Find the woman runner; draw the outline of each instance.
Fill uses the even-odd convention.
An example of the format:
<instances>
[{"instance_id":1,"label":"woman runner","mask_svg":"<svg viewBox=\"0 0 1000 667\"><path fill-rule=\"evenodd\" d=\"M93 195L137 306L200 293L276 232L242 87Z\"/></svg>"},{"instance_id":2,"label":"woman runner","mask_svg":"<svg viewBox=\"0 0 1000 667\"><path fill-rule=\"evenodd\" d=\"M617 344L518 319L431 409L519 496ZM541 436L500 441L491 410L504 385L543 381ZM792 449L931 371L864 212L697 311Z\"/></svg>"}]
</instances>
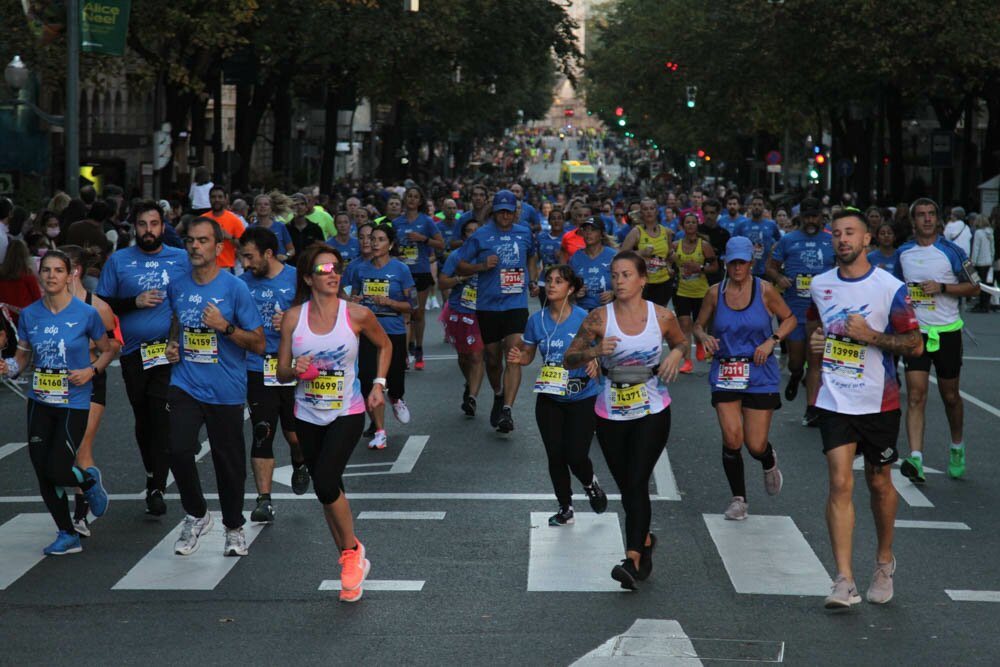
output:
<instances>
[{"instance_id":1,"label":"woman runner","mask_svg":"<svg viewBox=\"0 0 1000 667\"><path fill-rule=\"evenodd\" d=\"M639 217L640 221L628 234L622 244L622 251L634 250L644 259L648 268L648 278L642 297L658 305L666 307L672 297L675 286L671 271L673 261L672 244L672 232L659 222L656 201L651 198L646 198L641 201Z\"/></svg>"},{"instance_id":2,"label":"woman runner","mask_svg":"<svg viewBox=\"0 0 1000 667\"><path fill-rule=\"evenodd\" d=\"M709 288L707 274L717 271L717 264L714 251L709 242L698 233L700 223L696 213L689 212L684 215L682 226L684 234L683 238L674 244L675 263L679 274L679 281L674 300L674 310L689 345L691 340L693 322L697 317L702 306L702 302ZM691 373L694 365L689 358L680 369L680 373ZM696 350L696 356L699 361L705 360L705 354L699 341Z\"/></svg>"}]
</instances>

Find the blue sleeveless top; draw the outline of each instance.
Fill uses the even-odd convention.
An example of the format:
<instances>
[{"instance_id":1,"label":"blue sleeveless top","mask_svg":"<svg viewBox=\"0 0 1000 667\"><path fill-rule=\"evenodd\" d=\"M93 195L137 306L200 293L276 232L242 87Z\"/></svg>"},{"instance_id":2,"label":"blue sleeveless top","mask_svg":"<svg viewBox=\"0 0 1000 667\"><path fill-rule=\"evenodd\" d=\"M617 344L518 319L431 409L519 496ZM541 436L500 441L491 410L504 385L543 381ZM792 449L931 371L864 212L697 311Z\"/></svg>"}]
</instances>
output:
<instances>
[{"instance_id":1,"label":"blue sleeveless top","mask_svg":"<svg viewBox=\"0 0 1000 667\"><path fill-rule=\"evenodd\" d=\"M780 373L776 357L772 354L763 366L753 364L753 355L756 348L773 334L772 317L764 305L760 278L753 278L751 298L748 306L741 310L734 310L726 304L724 292L730 280L726 279L720 285L713 330L713 334L719 341L719 349L713 357L709 380L712 391L734 391L748 393L775 393L779 389Z\"/></svg>"}]
</instances>

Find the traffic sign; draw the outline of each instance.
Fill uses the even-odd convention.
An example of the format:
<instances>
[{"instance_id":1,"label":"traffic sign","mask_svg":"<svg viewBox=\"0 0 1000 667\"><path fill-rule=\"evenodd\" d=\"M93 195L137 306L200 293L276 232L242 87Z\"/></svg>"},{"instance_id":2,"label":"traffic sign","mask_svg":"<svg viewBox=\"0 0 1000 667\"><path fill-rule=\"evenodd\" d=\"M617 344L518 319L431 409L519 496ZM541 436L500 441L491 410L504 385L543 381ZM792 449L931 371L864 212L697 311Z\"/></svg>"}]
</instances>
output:
<instances>
[{"instance_id":1,"label":"traffic sign","mask_svg":"<svg viewBox=\"0 0 1000 667\"><path fill-rule=\"evenodd\" d=\"M776 150L771 150L766 154L765 161L770 165L777 165L781 164L782 160L782 156L780 152Z\"/></svg>"},{"instance_id":2,"label":"traffic sign","mask_svg":"<svg viewBox=\"0 0 1000 667\"><path fill-rule=\"evenodd\" d=\"M768 164L766 167L766 171L769 173L782 173L782 166L779 164Z\"/></svg>"},{"instance_id":3,"label":"traffic sign","mask_svg":"<svg viewBox=\"0 0 1000 667\"><path fill-rule=\"evenodd\" d=\"M836 170L839 175L846 178L853 174L855 167L853 160L846 158L841 158L836 163Z\"/></svg>"}]
</instances>

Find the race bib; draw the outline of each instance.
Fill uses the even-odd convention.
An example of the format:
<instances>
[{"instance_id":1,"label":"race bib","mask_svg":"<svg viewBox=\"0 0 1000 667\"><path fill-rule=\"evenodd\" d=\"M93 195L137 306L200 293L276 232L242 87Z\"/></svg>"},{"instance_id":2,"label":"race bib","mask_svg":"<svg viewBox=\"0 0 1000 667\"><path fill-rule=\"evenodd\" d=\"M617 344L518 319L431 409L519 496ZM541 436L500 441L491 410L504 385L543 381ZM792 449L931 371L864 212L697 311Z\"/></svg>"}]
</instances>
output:
<instances>
[{"instance_id":1,"label":"race bib","mask_svg":"<svg viewBox=\"0 0 1000 667\"><path fill-rule=\"evenodd\" d=\"M856 342L847 337L829 334L826 339L822 363L822 371L851 379L862 379L868 345Z\"/></svg>"},{"instance_id":2,"label":"race bib","mask_svg":"<svg viewBox=\"0 0 1000 667\"><path fill-rule=\"evenodd\" d=\"M364 279L362 287L362 296L372 297L379 296L388 297L390 282L388 279Z\"/></svg>"},{"instance_id":3,"label":"race bib","mask_svg":"<svg viewBox=\"0 0 1000 667\"><path fill-rule=\"evenodd\" d=\"M733 357L731 358L720 358L719 363L716 387L721 390L736 391L744 391L749 388L750 372L750 359L745 357Z\"/></svg>"},{"instance_id":4,"label":"race bib","mask_svg":"<svg viewBox=\"0 0 1000 667\"><path fill-rule=\"evenodd\" d=\"M650 404L646 384L627 385L611 383L610 391L611 405L611 418L634 419L650 414Z\"/></svg>"},{"instance_id":5,"label":"race bib","mask_svg":"<svg viewBox=\"0 0 1000 667\"><path fill-rule=\"evenodd\" d=\"M183 333L184 359L194 363L219 363L218 334L214 329L185 327Z\"/></svg>"},{"instance_id":6,"label":"race bib","mask_svg":"<svg viewBox=\"0 0 1000 667\"><path fill-rule=\"evenodd\" d=\"M307 382L304 393L304 400L313 408L319 410L339 410L343 409L344 393L344 370L319 370L319 376Z\"/></svg>"},{"instance_id":7,"label":"race bib","mask_svg":"<svg viewBox=\"0 0 1000 667\"><path fill-rule=\"evenodd\" d=\"M666 259L655 255L646 259L648 272L659 272L665 270L667 267Z\"/></svg>"},{"instance_id":8,"label":"race bib","mask_svg":"<svg viewBox=\"0 0 1000 667\"><path fill-rule=\"evenodd\" d=\"M523 292L524 288L524 269L500 269L500 290L502 294L519 294Z\"/></svg>"},{"instance_id":9,"label":"race bib","mask_svg":"<svg viewBox=\"0 0 1000 667\"><path fill-rule=\"evenodd\" d=\"M419 250L417 246L401 246L403 262L408 265L412 265L417 263L419 256Z\"/></svg>"},{"instance_id":10,"label":"race bib","mask_svg":"<svg viewBox=\"0 0 1000 667\"><path fill-rule=\"evenodd\" d=\"M140 356L143 370L147 370L156 366L164 365L169 363L166 357L165 352L167 345L167 340L154 340L156 341L145 342L140 345Z\"/></svg>"},{"instance_id":11,"label":"race bib","mask_svg":"<svg viewBox=\"0 0 1000 667\"><path fill-rule=\"evenodd\" d=\"M811 275L800 274L796 276L795 284L796 292L798 297L807 298L811 296L810 289L813 276Z\"/></svg>"},{"instance_id":12,"label":"race bib","mask_svg":"<svg viewBox=\"0 0 1000 667\"><path fill-rule=\"evenodd\" d=\"M32 388L36 399L43 403L53 405L64 405L69 403L69 390L68 369L59 369L35 368L32 381Z\"/></svg>"},{"instance_id":13,"label":"race bib","mask_svg":"<svg viewBox=\"0 0 1000 667\"><path fill-rule=\"evenodd\" d=\"M294 386L296 381L285 383L280 382L277 378L277 366L278 360L276 355L265 355L263 359L263 371L264 385L269 387L280 386Z\"/></svg>"},{"instance_id":14,"label":"race bib","mask_svg":"<svg viewBox=\"0 0 1000 667\"><path fill-rule=\"evenodd\" d=\"M476 310L477 300L477 286L468 283L463 286L460 298L460 305L465 308L472 310Z\"/></svg>"},{"instance_id":15,"label":"race bib","mask_svg":"<svg viewBox=\"0 0 1000 667\"><path fill-rule=\"evenodd\" d=\"M928 295L923 289L921 283L907 283L908 292L910 297L911 303L914 308L921 308L932 312L936 309L933 295Z\"/></svg>"},{"instance_id":16,"label":"race bib","mask_svg":"<svg viewBox=\"0 0 1000 667\"><path fill-rule=\"evenodd\" d=\"M557 396L565 396L567 393L567 385L569 377L569 371L561 366L551 365L543 365L540 369L534 385L534 393L550 394Z\"/></svg>"}]
</instances>

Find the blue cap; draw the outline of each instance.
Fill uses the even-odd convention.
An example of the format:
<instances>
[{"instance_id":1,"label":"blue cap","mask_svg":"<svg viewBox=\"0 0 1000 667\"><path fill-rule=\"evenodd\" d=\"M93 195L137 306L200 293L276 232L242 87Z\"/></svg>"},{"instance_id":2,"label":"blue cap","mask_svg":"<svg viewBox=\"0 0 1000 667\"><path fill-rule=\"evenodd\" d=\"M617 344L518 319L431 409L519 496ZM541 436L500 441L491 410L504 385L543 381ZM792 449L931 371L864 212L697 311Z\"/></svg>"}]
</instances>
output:
<instances>
[{"instance_id":1,"label":"blue cap","mask_svg":"<svg viewBox=\"0 0 1000 667\"><path fill-rule=\"evenodd\" d=\"M516 212L517 200L514 194L509 190L504 189L497 192L494 196L492 204L492 212L505 211Z\"/></svg>"},{"instance_id":2,"label":"blue cap","mask_svg":"<svg viewBox=\"0 0 1000 667\"><path fill-rule=\"evenodd\" d=\"M725 250L725 259L726 263L736 260L740 260L748 262L752 261L754 248L752 242L748 238L740 236L734 236L728 240Z\"/></svg>"}]
</instances>

